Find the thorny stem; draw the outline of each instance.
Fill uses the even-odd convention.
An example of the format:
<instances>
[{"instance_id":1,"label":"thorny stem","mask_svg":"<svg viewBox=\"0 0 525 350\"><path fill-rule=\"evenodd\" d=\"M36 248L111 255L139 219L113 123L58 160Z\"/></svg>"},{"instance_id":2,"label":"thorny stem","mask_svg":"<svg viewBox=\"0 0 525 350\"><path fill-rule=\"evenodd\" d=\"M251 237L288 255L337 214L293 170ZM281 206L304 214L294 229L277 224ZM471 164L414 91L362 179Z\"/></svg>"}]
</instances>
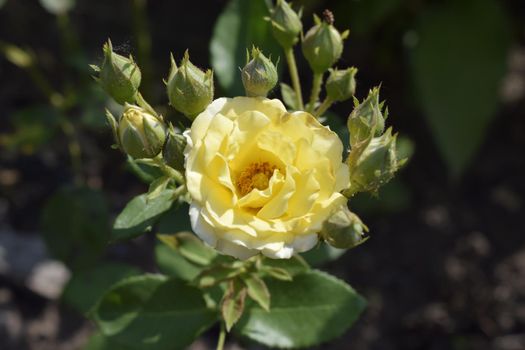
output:
<instances>
[{"instance_id":1,"label":"thorny stem","mask_svg":"<svg viewBox=\"0 0 525 350\"><path fill-rule=\"evenodd\" d=\"M284 49L286 58L288 65L294 91L295 90L297 107L303 111L304 107L300 82L295 58L292 47L286 49Z\"/></svg>"},{"instance_id":2,"label":"thorny stem","mask_svg":"<svg viewBox=\"0 0 525 350\"><path fill-rule=\"evenodd\" d=\"M216 350L223 350L225 341L226 333L224 322L221 322L220 331L219 337L217 345Z\"/></svg>"},{"instance_id":3,"label":"thorny stem","mask_svg":"<svg viewBox=\"0 0 525 350\"><path fill-rule=\"evenodd\" d=\"M323 80L323 73L314 73L313 75L312 88L309 102L307 108L307 112L313 112L316 103L319 97L319 93L320 93Z\"/></svg>"},{"instance_id":4,"label":"thorny stem","mask_svg":"<svg viewBox=\"0 0 525 350\"><path fill-rule=\"evenodd\" d=\"M333 104L333 100L328 97L325 98L325 99L315 112L313 112L313 116L317 118L321 117L331 106Z\"/></svg>"}]
</instances>

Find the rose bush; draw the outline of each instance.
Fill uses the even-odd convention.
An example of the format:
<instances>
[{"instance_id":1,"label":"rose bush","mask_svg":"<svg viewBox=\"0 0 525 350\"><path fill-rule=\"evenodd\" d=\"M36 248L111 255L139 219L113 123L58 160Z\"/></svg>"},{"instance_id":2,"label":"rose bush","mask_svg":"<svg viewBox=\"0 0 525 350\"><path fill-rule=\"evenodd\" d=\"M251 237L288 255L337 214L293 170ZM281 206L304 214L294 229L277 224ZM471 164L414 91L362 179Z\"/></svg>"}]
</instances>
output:
<instances>
[{"instance_id":1,"label":"rose bush","mask_svg":"<svg viewBox=\"0 0 525 350\"><path fill-rule=\"evenodd\" d=\"M194 121L190 130L185 133L188 144L186 151L186 175L188 191L191 197L190 214L192 228L198 236L210 245L223 253L245 260L259 252L271 258L289 258L296 252L304 252L315 246L324 221L347 200L340 192L349 186L349 169L342 161L343 145L337 135L306 112L288 113L281 101L263 98L238 97L233 98L220 98L212 102Z\"/></svg>"}]
</instances>

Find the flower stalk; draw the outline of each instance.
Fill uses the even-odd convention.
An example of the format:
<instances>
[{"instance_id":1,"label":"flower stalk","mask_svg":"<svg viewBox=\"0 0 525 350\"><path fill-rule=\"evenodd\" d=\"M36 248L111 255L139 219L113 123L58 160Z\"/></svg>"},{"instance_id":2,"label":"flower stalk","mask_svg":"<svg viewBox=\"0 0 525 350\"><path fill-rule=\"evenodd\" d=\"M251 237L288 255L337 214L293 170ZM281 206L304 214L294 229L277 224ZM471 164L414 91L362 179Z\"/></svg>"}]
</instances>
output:
<instances>
[{"instance_id":1,"label":"flower stalk","mask_svg":"<svg viewBox=\"0 0 525 350\"><path fill-rule=\"evenodd\" d=\"M292 79L292 85L295 92L296 99L296 103L299 109L302 110L304 109L304 105L302 97L302 91L298 72L294 53L292 47L285 49L285 54L289 70L291 81Z\"/></svg>"}]
</instances>

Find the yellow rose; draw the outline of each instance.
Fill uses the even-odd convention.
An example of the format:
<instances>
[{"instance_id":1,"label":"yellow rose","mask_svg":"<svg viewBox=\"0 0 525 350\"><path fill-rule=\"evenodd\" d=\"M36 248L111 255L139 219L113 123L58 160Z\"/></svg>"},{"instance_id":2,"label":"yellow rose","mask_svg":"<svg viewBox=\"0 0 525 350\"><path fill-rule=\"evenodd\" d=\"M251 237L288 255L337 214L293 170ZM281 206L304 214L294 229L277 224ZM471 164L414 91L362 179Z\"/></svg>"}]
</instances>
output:
<instances>
[{"instance_id":1,"label":"yellow rose","mask_svg":"<svg viewBox=\"0 0 525 350\"><path fill-rule=\"evenodd\" d=\"M191 129L187 131L186 168L187 187L192 199L190 214L192 228L199 237L222 253L245 259L260 253L272 258L290 258L294 253L307 251L315 246L323 223L337 208L346 203L346 198L339 192L349 186L348 167L342 162L343 146L337 135L321 124L311 114L304 112L288 113L280 101L263 98L238 97L216 99L194 120Z\"/></svg>"}]
</instances>

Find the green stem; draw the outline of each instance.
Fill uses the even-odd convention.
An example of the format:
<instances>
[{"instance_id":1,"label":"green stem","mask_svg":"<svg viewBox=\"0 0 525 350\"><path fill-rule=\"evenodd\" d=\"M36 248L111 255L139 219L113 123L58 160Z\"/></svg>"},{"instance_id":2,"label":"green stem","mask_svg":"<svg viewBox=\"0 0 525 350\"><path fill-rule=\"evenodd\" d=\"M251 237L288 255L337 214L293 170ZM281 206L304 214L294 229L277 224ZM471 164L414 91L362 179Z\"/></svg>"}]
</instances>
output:
<instances>
[{"instance_id":1,"label":"green stem","mask_svg":"<svg viewBox=\"0 0 525 350\"><path fill-rule=\"evenodd\" d=\"M313 112L314 117L318 118L320 117L330 108L334 101L328 97L325 98L325 99L315 112Z\"/></svg>"},{"instance_id":2,"label":"green stem","mask_svg":"<svg viewBox=\"0 0 525 350\"><path fill-rule=\"evenodd\" d=\"M319 97L323 80L323 73L314 73L313 76L312 84L312 88L309 102L307 108L307 112L313 112L316 103Z\"/></svg>"},{"instance_id":3,"label":"green stem","mask_svg":"<svg viewBox=\"0 0 525 350\"><path fill-rule=\"evenodd\" d=\"M224 322L221 322L220 332L218 341L217 345L216 350L223 350L226 336L226 332L224 324Z\"/></svg>"},{"instance_id":4,"label":"green stem","mask_svg":"<svg viewBox=\"0 0 525 350\"><path fill-rule=\"evenodd\" d=\"M152 159L153 163L157 165L165 175L166 175L173 178L178 184L185 184L185 179L181 172L178 171L166 165L162 158L160 156Z\"/></svg>"},{"instance_id":5,"label":"green stem","mask_svg":"<svg viewBox=\"0 0 525 350\"><path fill-rule=\"evenodd\" d=\"M143 90L148 94L151 86L149 77L151 76L150 71L151 66L150 62L151 48L152 46L151 37L148 26L147 7L147 0L133 0L133 27L136 40L137 54L137 59L143 73L142 75L145 79L142 85Z\"/></svg>"},{"instance_id":6,"label":"green stem","mask_svg":"<svg viewBox=\"0 0 525 350\"><path fill-rule=\"evenodd\" d=\"M66 137L68 141L68 151L71 161L71 165L73 169L75 183L80 186L83 183L82 166L81 148L76 136L75 128L73 124L68 120L66 116L61 115L60 122L60 127L62 131Z\"/></svg>"},{"instance_id":7,"label":"green stem","mask_svg":"<svg viewBox=\"0 0 525 350\"><path fill-rule=\"evenodd\" d=\"M295 58L292 47L284 49L286 58L288 65L293 87L296 95L296 100L297 106L300 110L304 110L304 106L302 96L301 86L300 82L296 63Z\"/></svg>"},{"instance_id":8,"label":"green stem","mask_svg":"<svg viewBox=\"0 0 525 350\"><path fill-rule=\"evenodd\" d=\"M173 198L176 199L183 195L187 192L187 188L186 185L180 185L180 186L176 188L173 194Z\"/></svg>"}]
</instances>

